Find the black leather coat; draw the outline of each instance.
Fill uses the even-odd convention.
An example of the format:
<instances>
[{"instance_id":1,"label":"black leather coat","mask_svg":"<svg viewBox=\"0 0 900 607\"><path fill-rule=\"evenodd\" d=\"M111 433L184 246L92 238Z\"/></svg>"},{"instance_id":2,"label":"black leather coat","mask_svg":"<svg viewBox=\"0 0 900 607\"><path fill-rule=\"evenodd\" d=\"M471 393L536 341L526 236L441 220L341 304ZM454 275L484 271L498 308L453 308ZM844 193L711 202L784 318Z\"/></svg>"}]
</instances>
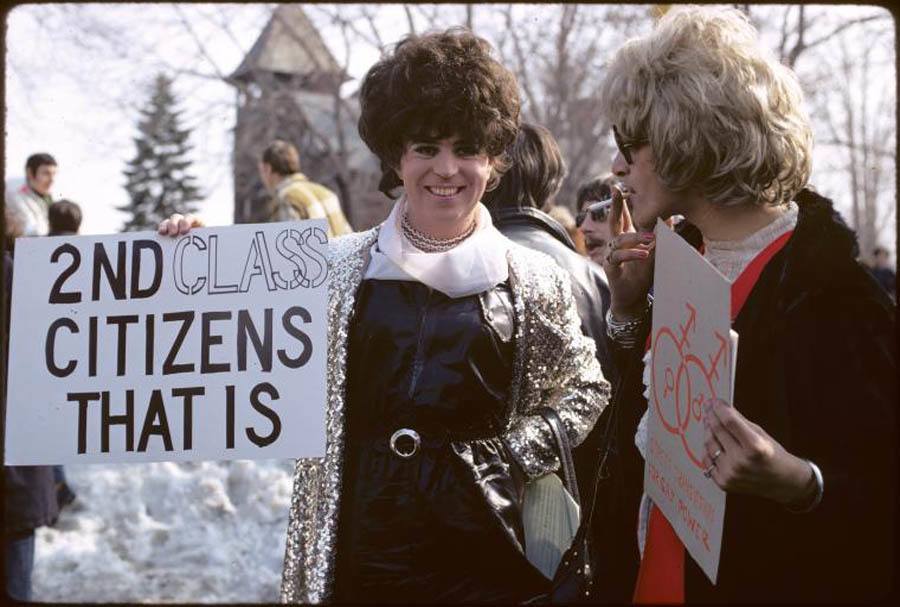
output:
<instances>
[{"instance_id":1,"label":"black leather coat","mask_svg":"<svg viewBox=\"0 0 900 607\"><path fill-rule=\"evenodd\" d=\"M335 576L335 600L342 602L445 602L518 601L537 593L544 580L525 558L520 505L524 486L499 436L504 424L513 363L513 312L510 291L504 283L480 295L452 299L418 282L366 280L361 285L349 335L346 452L341 509L338 524L338 558ZM419 451L406 460L390 449L389 437L400 428L412 428L422 437Z\"/></svg>"},{"instance_id":2,"label":"black leather coat","mask_svg":"<svg viewBox=\"0 0 900 607\"><path fill-rule=\"evenodd\" d=\"M813 512L795 515L773 501L735 493L728 493L717 585L712 585L690 557L686 557L685 589L687 602L741 603L788 602L865 602L886 597L896 572L897 448L897 383L895 305L857 261L856 238L826 199L806 189L795 197L800 209L798 223L786 246L767 264L733 326L739 335L734 404L746 418L760 426L792 454L815 461L825 480L823 500ZM596 529L604 532L604 542L598 545L608 565L600 589L605 600L629 601L637 572L636 521L643 477L643 461L633 444L636 427L645 406L639 348L620 362L625 371L618 392L618 475L614 515ZM697 229L685 223L678 232L695 247L702 241Z\"/></svg>"}]
</instances>

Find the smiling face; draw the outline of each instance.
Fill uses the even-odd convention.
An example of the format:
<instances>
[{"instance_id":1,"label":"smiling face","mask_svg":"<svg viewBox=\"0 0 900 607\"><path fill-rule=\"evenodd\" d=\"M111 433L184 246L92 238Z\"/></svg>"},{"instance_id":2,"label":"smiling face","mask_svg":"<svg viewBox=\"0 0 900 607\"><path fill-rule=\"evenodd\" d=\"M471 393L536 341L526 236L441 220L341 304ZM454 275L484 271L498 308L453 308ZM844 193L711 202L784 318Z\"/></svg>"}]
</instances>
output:
<instances>
[{"instance_id":1,"label":"smiling face","mask_svg":"<svg viewBox=\"0 0 900 607\"><path fill-rule=\"evenodd\" d=\"M684 214L684 210L681 208L684 196L673 193L662 183L653 166L652 151L650 145L644 144L631 149L633 164L627 164L621 152L617 152L613 162L612 171L620 180L628 197L632 220L638 230L650 231L654 229L657 218L666 219L674 214Z\"/></svg>"},{"instance_id":2,"label":"smiling face","mask_svg":"<svg viewBox=\"0 0 900 607\"><path fill-rule=\"evenodd\" d=\"M406 195L410 223L419 230L438 238L448 238L458 235L471 224L477 204L483 195L492 171L492 160L473 145L453 137L433 141L414 141L408 142L400 159L400 166L397 173L403 184Z\"/></svg>"}]
</instances>

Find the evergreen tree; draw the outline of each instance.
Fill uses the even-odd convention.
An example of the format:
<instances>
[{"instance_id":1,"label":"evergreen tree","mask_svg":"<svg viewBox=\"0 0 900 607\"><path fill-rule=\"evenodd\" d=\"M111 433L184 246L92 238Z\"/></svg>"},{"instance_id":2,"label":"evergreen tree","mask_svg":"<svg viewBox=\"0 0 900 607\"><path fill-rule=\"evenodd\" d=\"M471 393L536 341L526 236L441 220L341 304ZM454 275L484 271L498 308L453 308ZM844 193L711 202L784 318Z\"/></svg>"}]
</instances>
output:
<instances>
[{"instance_id":1,"label":"evergreen tree","mask_svg":"<svg viewBox=\"0 0 900 607\"><path fill-rule=\"evenodd\" d=\"M140 111L141 117L138 123L139 134L135 139L137 151L136 156L128 162L124 174L127 180L125 187L130 199L130 203L117 208L131 215L122 229L129 231L155 229L159 222L174 213L191 213L196 211L195 202L202 198L194 177L188 173L191 162L186 157L191 147L188 143L190 131L179 126L180 114L172 90L172 80L161 73L154 82L151 98L146 108Z\"/></svg>"}]
</instances>

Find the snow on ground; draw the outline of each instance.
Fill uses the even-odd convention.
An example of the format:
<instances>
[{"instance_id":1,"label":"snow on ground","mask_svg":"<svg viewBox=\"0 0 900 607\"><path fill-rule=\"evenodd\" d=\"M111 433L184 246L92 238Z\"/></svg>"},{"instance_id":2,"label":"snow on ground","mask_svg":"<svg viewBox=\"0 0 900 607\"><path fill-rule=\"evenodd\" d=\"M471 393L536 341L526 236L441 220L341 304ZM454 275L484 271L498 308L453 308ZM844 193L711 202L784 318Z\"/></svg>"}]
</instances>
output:
<instances>
[{"instance_id":1,"label":"snow on ground","mask_svg":"<svg viewBox=\"0 0 900 607\"><path fill-rule=\"evenodd\" d=\"M67 480L84 506L82 510L64 509L55 527L38 529L33 583L34 600L52 602L116 602L139 603L168 602L210 603L235 602L276 602L278 598L294 460L240 461L225 462L163 463L66 466Z\"/></svg>"}]
</instances>

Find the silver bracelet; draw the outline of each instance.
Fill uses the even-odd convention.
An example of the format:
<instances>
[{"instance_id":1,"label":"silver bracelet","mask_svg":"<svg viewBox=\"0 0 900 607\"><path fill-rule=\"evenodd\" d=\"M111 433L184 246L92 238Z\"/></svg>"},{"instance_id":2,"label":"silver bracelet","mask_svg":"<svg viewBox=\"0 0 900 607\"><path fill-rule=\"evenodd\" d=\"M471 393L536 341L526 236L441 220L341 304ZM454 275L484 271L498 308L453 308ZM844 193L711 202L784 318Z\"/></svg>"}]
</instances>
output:
<instances>
[{"instance_id":1,"label":"silver bracelet","mask_svg":"<svg viewBox=\"0 0 900 607\"><path fill-rule=\"evenodd\" d=\"M612 341L621 347L626 348L631 348L635 346L639 329L644 322L651 307L652 299L648 296L647 304L643 311L635 318L625 321L616 321L612 315L611 308L607 310L605 318L607 335Z\"/></svg>"},{"instance_id":2,"label":"silver bracelet","mask_svg":"<svg viewBox=\"0 0 900 607\"><path fill-rule=\"evenodd\" d=\"M801 514L810 512L816 508L822 501L824 490L824 480L821 472L817 465L810 460L807 459L806 461L812 470L816 487L816 492L811 502L807 505L801 508L795 508L787 507L787 510L792 513Z\"/></svg>"}]
</instances>

